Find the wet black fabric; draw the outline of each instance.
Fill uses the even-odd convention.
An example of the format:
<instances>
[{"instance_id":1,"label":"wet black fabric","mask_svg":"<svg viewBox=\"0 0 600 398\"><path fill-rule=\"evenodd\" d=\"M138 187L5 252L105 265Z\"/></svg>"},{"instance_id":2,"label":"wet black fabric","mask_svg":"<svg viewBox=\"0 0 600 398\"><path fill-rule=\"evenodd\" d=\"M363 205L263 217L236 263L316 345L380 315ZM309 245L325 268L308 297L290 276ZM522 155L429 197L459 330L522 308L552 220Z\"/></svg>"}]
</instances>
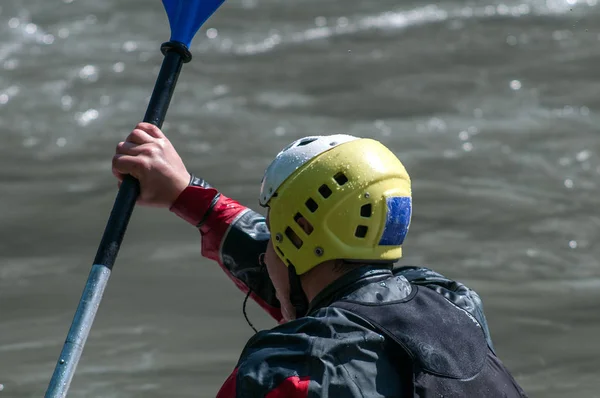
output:
<instances>
[{"instance_id":1,"label":"wet black fabric","mask_svg":"<svg viewBox=\"0 0 600 398\"><path fill-rule=\"evenodd\" d=\"M411 293L404 299L384 303L381 293L375 302L370 301L344 300L333 303L334 307L345 309L360 316L373 325L374 329L386 336L399 367L403 369L412 368L414 394L419 397L493 397L520 398L525 396L510 374L487 346L485 335L480 325L472 315L451 303L438 293L425 287L414 286ZM380 288L389 282L385 281L380 283Z\"/></svg>"},{"instance_id":2,"label":"wet black fabric","mask_svg":"<svg viewBox=\"0 0 600 398\"><path fill-rule=\"evenodd\" d=\"M301 377L310 380L307 398L350 397L362 398L405 397L438 398L478 397L501 398L526 397L510 374L488 346L489 334L477 294L460 283L452 281L429 269L420 267L405 267L393 270L376 266L366 266L347 273L323 290L312 302L307 316L258 333L250 339L239 360L236 381L238 397L264 396L290 377Z\"/></svg>"},{"instance_id":3,"label":"wet black fabric","mask_svg":"<svg viewBox=\"0 0 600 398\"><path fill-rule=\"evenodd\" d=\"M255 212L248 210L239 217L229 229L221 247L221 257L224 265L233 276L247 286L268 305L274 308L280 308L280 304L276 296L275 289L260 258L264 255L270 235L264 217Z\"/></svg>"},{"instance_id":4,"label":"wet black fabric","mask_svg":"<svg viewBox=\"0 0 600 398\"><path fill-rule=\"evenodd\" d=\"M415 287L410 295L403 300L381 304L365 302L341 301L333 304L333 306L346 309L365 318L384 334L405 350L415 362L415 368L443 377L465 379L476 376L484 366L487 350L487 346L483 332L474 318L451 304L438 294L425 288Z\"/></svg>"}]
</instances>

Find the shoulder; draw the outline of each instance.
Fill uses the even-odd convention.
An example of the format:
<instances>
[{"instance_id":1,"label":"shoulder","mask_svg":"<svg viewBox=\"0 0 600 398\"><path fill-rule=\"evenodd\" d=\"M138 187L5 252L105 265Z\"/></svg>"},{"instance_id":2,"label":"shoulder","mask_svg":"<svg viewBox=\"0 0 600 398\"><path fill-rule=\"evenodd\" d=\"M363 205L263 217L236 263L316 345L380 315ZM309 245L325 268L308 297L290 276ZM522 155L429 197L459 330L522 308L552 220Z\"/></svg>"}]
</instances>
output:
<instances>
[{"instance_id":1,"label":"shoulder","mask_svg":"<svg viewBox=\"0 0 600 398\"><path fill-rule=\"evenodd\" d=\"M259 333L249 340L240 358L236 383L239 390L250 396L266 396L307 397L310 385L311 396L320 396L320 392L327 391L330 396L362 396L360 391L368 388L362 381L357 385L357 378L376 380L378 362L384 362L384 356L380 355L384 348L384 338L348 316L352 315L343 310L329 307L320 310L311 316L302 318ZM266 395L281 390L283 395Z\"/></svg>"},{"instance_id":2,"label":"shoulder","mask_svg":"<svg viewBox=\"0 0 600 398\"><path fill-rule=\"evenodd\" d=\"M432 289L460 308L468 312L475 317L480 324L485 335L489 347L494 350L493 344L483 307L483 303L478 293L474 290L462 283L451 279L426 267L405 266L394 269L394 274L406 278L411 284L423 286Z\"/></svg>"},{"instance_id":3,"label":"shoulder","mask_svg":"<svg viewBox=\"0 0 600 398\"><path fill-rule=\"evenodd\" d=\"M473 290L462 283L456 281L448 278L428 268L420 267L405 266L394 270L395 275L404 277L411 283L417 285L425 286L436 291L461 308L472 313L477 312L481 309L482 313L482 303L478 294Z\"/></svg>"}]
</instances>

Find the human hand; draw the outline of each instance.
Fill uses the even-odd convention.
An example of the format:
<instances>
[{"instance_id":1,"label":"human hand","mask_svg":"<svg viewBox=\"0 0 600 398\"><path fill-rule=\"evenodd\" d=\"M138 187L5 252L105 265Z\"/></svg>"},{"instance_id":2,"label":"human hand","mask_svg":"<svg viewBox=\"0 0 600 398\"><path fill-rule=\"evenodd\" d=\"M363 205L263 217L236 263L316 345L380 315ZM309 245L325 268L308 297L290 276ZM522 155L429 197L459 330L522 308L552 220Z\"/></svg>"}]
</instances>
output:
<instances>
[{"instance_id":1,"label":"human hand","mask_svg":"<svg viewBox=\"0 0 600 398\"><path fill-rule=\"evenodd\" d=\"M118 144L112 162L112 172L119 181L119 186L128 173L139 181L141 190L137 204L155 207L164 207L169 208L188 185L191 177L177 151L159 128L149 123L139 123L124 141Z\"/></svg>"}]
</instances>

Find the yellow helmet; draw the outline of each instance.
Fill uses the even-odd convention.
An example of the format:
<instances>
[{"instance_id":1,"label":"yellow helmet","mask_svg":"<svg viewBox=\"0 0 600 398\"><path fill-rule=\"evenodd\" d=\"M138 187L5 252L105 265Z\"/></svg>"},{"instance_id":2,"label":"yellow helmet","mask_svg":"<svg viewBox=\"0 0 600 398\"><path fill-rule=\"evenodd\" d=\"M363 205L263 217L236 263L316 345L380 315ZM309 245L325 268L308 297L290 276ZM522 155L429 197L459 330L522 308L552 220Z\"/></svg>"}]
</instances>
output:
<instances>
[{"instance_id":1,"label":"yellow helmet","mask_svg":"<svg viewBox=\"0 0 600 398\"><path fill-rule=\"evenodd\" d=\"M270 209L270 230L273 243L279 256L288 266L292 264L299 276L324 261L336 259L366 262L394 262L402 256L402 244L409 228L412 210L411 187L410 177L399 159L387 148L378 141L345 135L305 137L294 142L281 151L267 169L261 183L260 204ZM311 225L307 228L302 227L302 218Z\"/></svg>"}]
</instances>

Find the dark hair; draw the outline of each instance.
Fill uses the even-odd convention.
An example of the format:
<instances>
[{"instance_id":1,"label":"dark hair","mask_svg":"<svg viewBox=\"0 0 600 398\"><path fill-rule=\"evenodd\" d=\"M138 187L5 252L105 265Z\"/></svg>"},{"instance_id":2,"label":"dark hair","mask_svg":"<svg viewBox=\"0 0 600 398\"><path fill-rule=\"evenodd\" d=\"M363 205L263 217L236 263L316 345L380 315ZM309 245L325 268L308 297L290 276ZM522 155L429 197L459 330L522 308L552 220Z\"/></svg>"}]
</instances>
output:
<instances>
[{"instance_id":1,"label":"dark hair","mask_svg":"<svg viewBox=\"0 0 600 398\"><path fill-rule=\"evenodd\" d=\"M351 271L363 266L371 265L377 267L387 267L392 268L395 262L383 261L364 262L360 261L336 260L333 266L333 270L339 273L344 274Z\"/></svg>"},{"instance_id":2,"label":"dark hair","mask_svg":"<svg viewBox=\"0 0 600 398\"><path fill-rule=\"evenodd\" d=\"M350 262L343 260L338 260L334 262L333 270L336 272L344 274L362 266L366 264L362 263L358 263Z\"/></svg>"}]
</instances>

